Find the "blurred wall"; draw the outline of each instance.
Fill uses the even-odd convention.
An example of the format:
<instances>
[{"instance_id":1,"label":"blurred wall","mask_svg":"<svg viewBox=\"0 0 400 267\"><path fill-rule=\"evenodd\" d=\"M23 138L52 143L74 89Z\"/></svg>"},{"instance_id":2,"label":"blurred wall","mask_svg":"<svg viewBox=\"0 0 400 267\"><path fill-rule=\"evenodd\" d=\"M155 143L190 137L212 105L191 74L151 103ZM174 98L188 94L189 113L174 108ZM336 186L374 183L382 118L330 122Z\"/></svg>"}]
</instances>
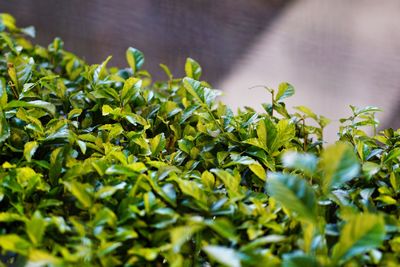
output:
<instances>
[{"instance_id":1,"label":"blurred wall","mask_svg":"<svg viewBox=\"0 0 400 267\"><path fill-rule=\"evenodd\" d=\"M369 105L377 106L385 110L378 115L384 127L400 128L400 1L396 0L375 1L371 0L301 0L295 2L286 9L268 30L264 31L246 54L218 86L225 91L225 101L233 107L248 106L261 108L260 103L269 101L269 94L263 89L259 88L249 91L249 87L260 84L275 88L283 80L295 85L296 95L288 100L288 107L303 105L310 107L318 114L324 115L334 120L327 130L332 141L338 129L338 119L351 115L350 104L361 107Z\"/></svg>"},{"instance_id":2,"label":"blurred wall","mask_svg":"<svg viewBox=\"0 0 400 267\"><path fill-rule=\"evenodd\" d=\"M204 68L204 78L211 82L219 81L237 60L243 56L259 34L265 30L276 17L280 14L288 0L135 0L0 0L0 12L8 12L15 16L19 25L23 26L34 25L37 31L37 37L35 41L43 45L47 45L57 36L64 40L66 49L71 50L91 63L99 63L109 55L114 55L110 65L125 66L125 51L130 45L145 52L146 61L145 66L157 78L166 79L158 65L163 63L169 66L175 75L182 74L185 60L189 56L199 61Z\"/></svg>"}]
</instances>

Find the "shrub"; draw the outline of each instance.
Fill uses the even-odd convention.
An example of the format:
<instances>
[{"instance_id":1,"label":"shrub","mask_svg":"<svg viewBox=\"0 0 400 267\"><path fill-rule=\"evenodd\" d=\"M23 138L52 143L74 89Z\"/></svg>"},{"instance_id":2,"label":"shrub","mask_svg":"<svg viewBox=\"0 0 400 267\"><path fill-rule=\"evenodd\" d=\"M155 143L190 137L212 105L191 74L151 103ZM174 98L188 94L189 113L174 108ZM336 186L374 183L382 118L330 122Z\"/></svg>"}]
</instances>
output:
<instances>
[{"instance_id":1,"label":"shrub","mask_svg":"<svg viewBox=\"0 0 400 267\"><path fill-rule=\"evenodd\" d=\"M0 27L0 245L3 263L33 266L217 266L398 266L400 249L398 200L400 187L399 158L400 131L389 129L369 137L361 128L365 126L377 127L374 107L352 108L352 115L342 121L337 143L327 146L323 140L323 129L329 120L300 105L293 114L288 112L283 101L295 92L289 83L282 83L277 90L266 88L271 95L271 103L263 105L265 112L260 114L248 107L234 114L225 104L215 102L219 92L200 79L202 71L198 63L190 58L185 63L186 78L176 78L162 65L168 77L166 82L152 82L150 74L143 70L144 56L139 50L130 47L126 53L129 69L107 68L110 57L100 64L90 65L64 49L61 39L55 39L47 48L31 44L23 35L32 34L32 28L17 28L11 15L1 14Z\"/></svg>"}]
</instances>

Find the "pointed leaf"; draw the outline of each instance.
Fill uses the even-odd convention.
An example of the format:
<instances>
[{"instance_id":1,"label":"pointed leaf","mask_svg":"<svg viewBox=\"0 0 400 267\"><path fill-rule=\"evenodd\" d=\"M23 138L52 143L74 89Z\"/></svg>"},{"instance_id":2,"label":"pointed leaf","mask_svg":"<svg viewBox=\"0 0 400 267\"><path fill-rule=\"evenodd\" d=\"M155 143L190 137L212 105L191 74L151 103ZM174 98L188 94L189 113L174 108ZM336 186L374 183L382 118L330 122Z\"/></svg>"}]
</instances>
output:
<instances>
[{"instance_id":1,"label":"pointed leaf","mask_svg":"<svg viewBox=\"0 0 400 267\"><path fill-rule=\"evenodd\" d=\"M361 213L355 215L347 222L341 231L339 241L335 246L333 250L333 254L332 256L335 263L343 263L353 257L364 253L380 246L384 240L385 236L385 225L383 217L380 215L365 213Z\"/></svg>"},{"instance_id":2,"label":"pointed leaf","mask_svg":"<svg viewBox=\"0 0 400 267\"><path fill-rule=\"evenodd\" d=\"M268 194L275 199L291 212L294 213L301 219L315 223L316 221L316 197L313 188L309 186L305 180L299 177L291 175L280 173L270 173L268 176L266 185Z\"/></svg>"},{"instance_id":3,"label":"pointed leaf","mask_svg":"<svg viewBox=\"0 0 400 267\"><path fill-rule=\"evenodd\" d=\"M291 84L284 82L285 83L281 83L279 86L277 94L275 98L275 101L280 102L284 99L289 97L293 95L294 95L295 91L293 86Z\"/></svg>"},{"instance_id":4,"label":"pointed leaf","mask_svg":"<svg viewBox=\"0 0 400 267\"><path fill-rule=\"evenodd\" d=\"M356 155L351 146L343 142L339 142L326 148L322 153L320 162L319 167L323 171L322 182L322 186L325 193L328 193L332 188L336 188L349 181L356 177L358 175L360 168L359 162Z\"/></svg>"},{"instance_id":5,"label":"pointed leaf","mask_svg":"<svg viewBox=\"0 0 400 267\"><path fill-rule=\"evenodd\" d=\"M126 59L128 63L132 70L133 75L135 75L138 70L143 66L144 62L144 56L142 52L137 49L133 48L134 47L129 47L126 52Z\"/></svg>"},{"instance_id":6,"label":"pointed leaf","mask_svg":"<svg viewBox=\"0 0 400 267\"><path fill-rule=\"evenodd\" d=\"M199 79L202 73L202 70L199 64L194 60L190 58L187 58L185 65L185 72L188 77L196 80L200 80Z\"/></svg>"}]
</instances>

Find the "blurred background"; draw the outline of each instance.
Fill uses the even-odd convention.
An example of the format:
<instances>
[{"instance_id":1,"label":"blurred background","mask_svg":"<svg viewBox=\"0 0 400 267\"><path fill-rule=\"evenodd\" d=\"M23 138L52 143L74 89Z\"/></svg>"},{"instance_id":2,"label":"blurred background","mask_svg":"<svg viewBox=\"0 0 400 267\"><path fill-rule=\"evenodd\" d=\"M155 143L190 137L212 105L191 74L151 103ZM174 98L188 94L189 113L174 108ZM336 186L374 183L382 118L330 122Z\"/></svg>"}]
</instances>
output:
<instances>
[{"instance_id":1,"label":"blurred background","mask_svg":"<svg viewBox=\"0 0 400 267\"><path fill-rule=\"evenodd\" d=\"M261 88L249 90L251 86L260 85L276 88L280 82L287 81L296 87L296 95L288 100L288 106L304 105L334 121L327 129L328 138L333 138L338 129L338 119L350 114L349 104L360 106L373 105L383 108L384 112L378 115L383 127L400 128L400 14L400 0L377 1L373 0L162 0L68 0L0 0L0 12L8 12L15 16L19 26L35 25L37 32L35 42L45 46L58 36L64 40L66 48L91 63L99 63L112 53L113 57L110 65L125 66L125 51L130 45L144 51L146 59L145 66L157 80L166 78L158 64L163 63L169 66L175 76L182 76L186 57L193 57L203 66L203 79L209 81L214 87L224 91L224 101L233 108L249 106L261 111L261 104L270 100L267 92Z\"/></svg>"}]
</instances>

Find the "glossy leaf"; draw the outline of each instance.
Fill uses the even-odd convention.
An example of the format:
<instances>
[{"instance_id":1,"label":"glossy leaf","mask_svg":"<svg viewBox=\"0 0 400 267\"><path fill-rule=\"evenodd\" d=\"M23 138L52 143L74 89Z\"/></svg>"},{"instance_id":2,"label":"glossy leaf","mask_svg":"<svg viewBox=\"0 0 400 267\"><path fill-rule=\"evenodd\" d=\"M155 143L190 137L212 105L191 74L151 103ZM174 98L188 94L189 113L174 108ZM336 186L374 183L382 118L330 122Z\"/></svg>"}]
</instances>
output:
<instances>
[{"instance_id":1,"label":"glossy leaf","mask_svg":"<svg viewBox=\"0 0 400 267\"><path fill-rule=\"evenodd\" d=\"M385 236L385 225L382 216L374 214L360 213L351 218L344 226L341 232L339 242L335 246L333 250L333 259L336 263L340 262L342 263L353 257L364 253L380 246L384 240Z\"/></svg>"},{"instance_id":2,"label":"glossy leaf","mask_svg":"<svg viewBox=\"0 0 400 267\"><path fill-rule=\"evenodd\" d=\"M277 173L273 173L268 175L266 187L268 194L275 199L291 212L297 215L301 219L312 222L312 223L316 222L316 197L314 191L307 183L307 182L299 177L291 175Z\"/></svg>"},{"instance_id":3,"label":"glossy leaf","mask_svg":"<svg viewBox=\"0 0 400 267\"><path fill-rule=\"evenodd\" d=\"M126 59L128 63L132 70L133 74L136 74L137 71L140 70L144 63L144 56L142 52L135 48L131 47L129 47L126 52Z\"/></svg>"},{"instance_id":4,"label":"glossy leaf","mask_svg":"<svg viewBox=\"0 0 400 267\"><path fill-rule=\"evenodd\" d=\"M187 77L197 80L199 80L200 77L202 73L202 70L200 66L196 61L191 58L187 58L185 65L185 72Z\"/></svg>"},{"instance_id":5,"label":"glossy leaf","mask_svg":"<svg viewBox=\"0 0 400 267\"><path fill-rule=\"evenodd\" d=\"M338 143L326 148L323 152L321 156L320 167L324 174L322 180L322 184L324 192L329 192L332 188L336 188L349 181L356 177L358 175L360 168L358 160L352 148L348 144L342 143Z\"/></svg>"}]
</instances>

